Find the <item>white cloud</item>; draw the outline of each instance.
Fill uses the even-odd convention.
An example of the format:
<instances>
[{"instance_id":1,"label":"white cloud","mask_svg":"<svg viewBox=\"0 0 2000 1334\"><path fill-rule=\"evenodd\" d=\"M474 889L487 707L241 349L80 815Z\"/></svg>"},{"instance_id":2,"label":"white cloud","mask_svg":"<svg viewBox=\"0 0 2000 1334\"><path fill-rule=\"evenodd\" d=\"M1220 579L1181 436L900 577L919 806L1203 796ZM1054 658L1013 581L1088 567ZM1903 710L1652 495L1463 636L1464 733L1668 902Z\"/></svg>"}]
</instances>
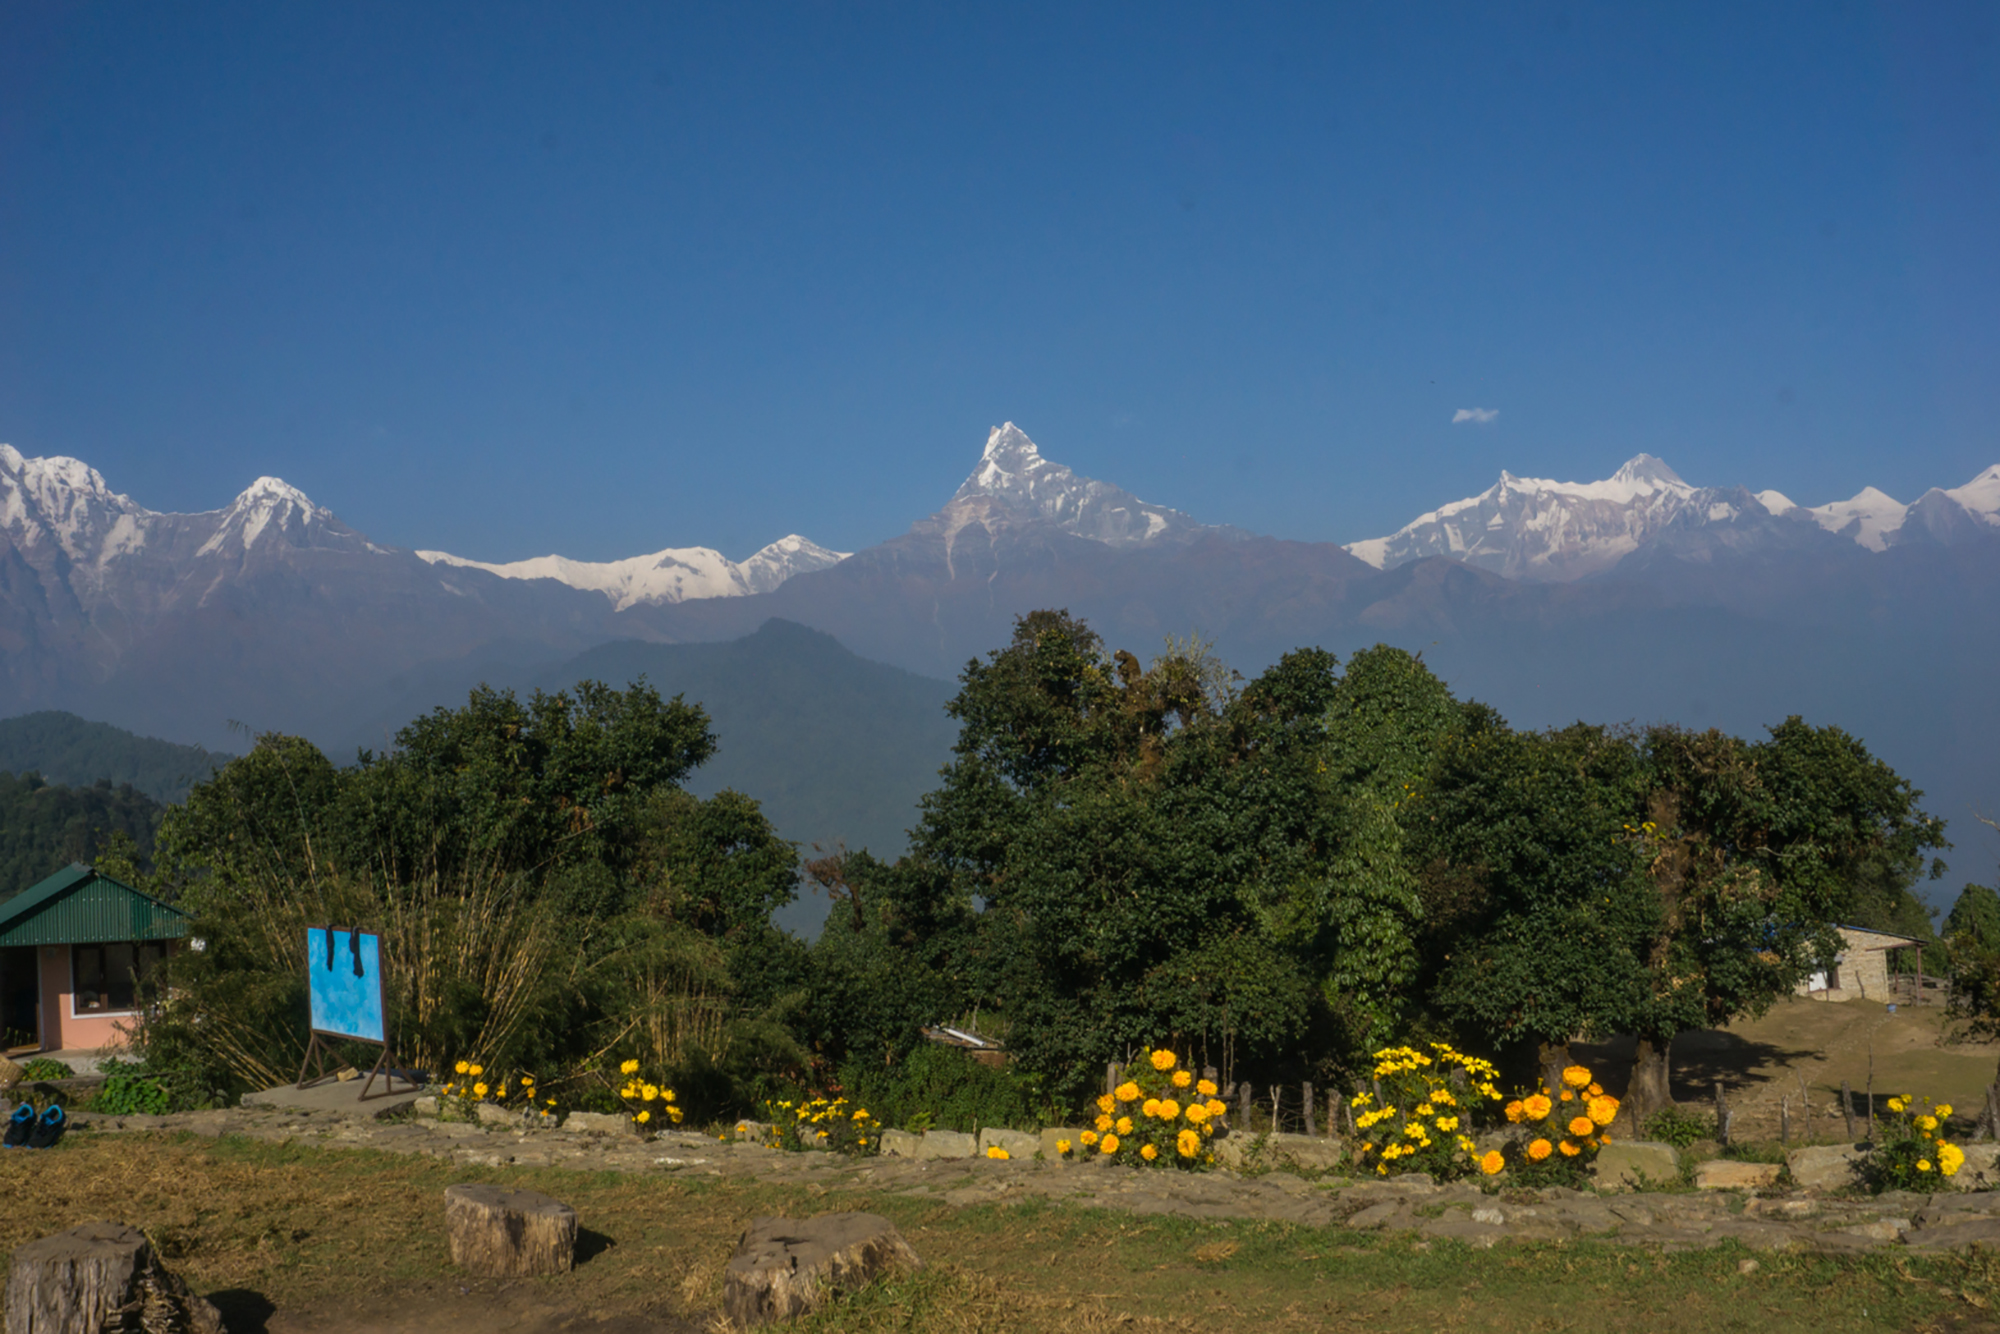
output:
<instances>
[{"instance_id":1,"label":"white cloud","mask_svg":"<svg viewBox=\"0 0 2000 1334\"><path fill-rule=\"evenodd\" d=\"M1452 419L1452 424L1472 423L1485 424L1493 422L1499 416L1499 410L1495 409L1475 407L1468 409L1462 408L1456 411Z\"/></svg>"}]
</instances>

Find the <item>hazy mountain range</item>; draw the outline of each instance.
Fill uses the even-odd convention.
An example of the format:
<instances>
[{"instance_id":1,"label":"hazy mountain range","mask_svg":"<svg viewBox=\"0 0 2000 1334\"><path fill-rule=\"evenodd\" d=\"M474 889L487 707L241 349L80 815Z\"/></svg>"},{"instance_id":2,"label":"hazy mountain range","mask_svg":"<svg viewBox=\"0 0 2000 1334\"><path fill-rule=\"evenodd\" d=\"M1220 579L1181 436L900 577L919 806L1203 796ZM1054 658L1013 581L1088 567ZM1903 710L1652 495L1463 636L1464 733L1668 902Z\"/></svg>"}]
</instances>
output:
<instances>
[{"instance_id":1,"label":"hazy mountain range","mask_svg":"<svg viewBox=\"0 0 2000 1334\"><path fill-rule=\"evenodd\" d=\"M1963 840L1979 829L1967 816L2000 808L2000 710L1986 681L2000 647L2000 466L1905 505L1869 488L1850 500L1804 505L1770 490L1690 486L1659 460L1640 454L1602 482L1572 483L1502 476L1492 489L1418 517L1389 536L1346 545L1290 541L1208 524L1052 462L1012 424L994 429L963 486L938 511L882 544L845 556L794 534L737 563L704 548L673 548L623 562L587 563L553 556L509 564L377 546L280 480L262 478L224 509L196 515L157 514L116 493L85 463L0 450L0 715L55 707L184 741L240 747L227 722L301 732L334 747L376 744L416 711L458 698L480 679L528 683L611 641L681 644L742 640L774 617L829 633L859 656L939 679L1006 639L1014 615L1044 605L1087 615L1113 645L1147 653L1165 636L1199 629L1247 673L1304 643L1344 652L1382 640L1418 650L1461 692L1490 700L1519 725L1659 718L1750 733L1793 712L1851 728L1918 783ZM1982 843L1958 869L1984 879L1993 865Z\"/></svg>"}]
</instances>

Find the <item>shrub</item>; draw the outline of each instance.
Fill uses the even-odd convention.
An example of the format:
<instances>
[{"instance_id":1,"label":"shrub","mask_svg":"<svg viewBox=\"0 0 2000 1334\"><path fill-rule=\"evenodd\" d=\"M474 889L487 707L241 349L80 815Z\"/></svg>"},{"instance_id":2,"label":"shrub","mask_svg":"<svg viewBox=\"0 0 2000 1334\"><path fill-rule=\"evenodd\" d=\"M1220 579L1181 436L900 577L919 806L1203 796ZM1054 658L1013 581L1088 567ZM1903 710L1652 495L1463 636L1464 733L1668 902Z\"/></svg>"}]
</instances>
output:
<instances>
[{"instance_id":1,"label":"shrub","mask_svg":"<svg viewBox=\"0 0 2000 1334\"><path fill-rule=\"evenodd\" d=\"M881 1125L912 1129L938 1128L973 1133L986 1128L1034 1130L1065 1120L1062 1110L1042 1093L1040 1081L979 1064L961 1049L925 1042L892 1066L862 1061L851 1062L839 1069L839 1091L870 1110Z\"/></svg>"},{"instance_id":2,"label":"shrub","mask_svg":"<svg viewBox=\"0 0 2000 1334\"><path fill-rule=\"evenodd\" d=\"M1359 1164L1385 1176L1394 1171L1422 1171L1440 1180L1466 1176L1481 1168L1472 1131L1489 1102L1498 1103L1497 1070L1484 1060L1463 1055L1446 1044L1433 1041L1428 1054L1408 1046L1384 1049L1375 1054L1374 1076L1381 1089L1379 1102L1372 1092L1353 1095L1355 1129L1361 1134Z\"/></svg>"},{"instance_id":3,"label":"shrub","mask_svg":"<svg viewBox=\"0 0 2000 1334\"><path fill-rule=\"evenodd\" d=\"M558 1101L539 1088L533 1074L522 1072L510 1077L500 1072L490 1072L480 1063L461 1060L454 1064L455 1079L444 1084L439 1093L441 1110L448 1110L467 1120L474 1119L481 1103L519 1112L526 1121L554 1117Z\"/></svg>"},{"instance_id":4,"label":"shrub","mask_svg":"<svg viewBox=\"0 0 2000 1334\"><path fill-rule=\"evenodd\" d=\"M619 1072L622 1082L616 1091L625 1111L642 1131L655 1130L664 1125L680 1125L684 1115L672 1088L650 1080L641 1074L641 1061L629 1058L620 1065Z\"/></svg>"},{"instance_id":5,"label":"shrub","mask_svg":"<svg viewBox=\"0 0 2000 1334\"><path fill-rule=\"evenodd\" d=\"M1943 1127L1953 1108L1948 1104L1932 1105L1928 1096L1919 1101L1906 1094L1887 1101L1888 1113L1876 1137L1876 1148L1867 1161L1870 1185L1878 1193L1886 1189L1934 1190L1947 1187L1964 1162L1963 1150L1943 1138Z\"/></svg>"},{"instance_id":6,"label":"shrub","mask_svg":"<svg viewBox=\"0 0 2000 1334\"><path fill-rule=\"evenodd\" d=\"M1482 1162L1482 1170L1497 1174L1502 1160L1522 1185L1582 1186L1589 1163L1609 1137L1606 1130L1616 1115L1620 1101L1604 1092L1585 1066L1571 1065L1562 1072L1560 1090L1541 1089L1508 1103L1503 1111L1509 1121L1523 1128L1507 1153L1491 1153Z\"/></svg>"},{"instance_id":7,"label":"shrub","mask_svg":"<svg viewBox=\"0 0 2000 1334\"><path fill-rule=\"evenodd\" d=\"M108 1115L162 1114L202 1109L218 1105L222 1098L196 1068L159 1068L144 1062L106 1060L98 1067L105 1080L90 1101L91 1110Z\"/></svg>"},{"instance_id":8,"label":"shrub","mask_svg":"<svg viewBox=\"0 0 2000 1334\"><path fill-rule=\"evenodd\" d=\"M71 1067L60 1061L45 1057L37 1057L27 1062L23 1069L23 1079L27 1081L43 1081L74 1078L74 1072Z\"/></svg>"},{"instance_id":9,"label":"shrub","mask_svg":"<svg viewBox=\"0 0 2000 1334\"><path fill-rule=\"evenodd\" d=\"M1180 1066L1174 1052L1159 1048L1150 1052L1115 1090L1098 1098L1094 1130L1082 1132L1078 1151L1135 1166L1202 1168L1212 1165L1215 1158L1208 1146L1216 1127L1215 1122L1226 1110L1213 1083Z\"/></svg>"},{"instance_id":10,"label":"shrub","mask_svg":"<svg viewBox=\"0 0 2000 1334\"><path fill-rule=\"evenodd\" d=\"M1669 1144L1678 1149L1686 1149L1698 1141L1715 1136L1716 1128L1713 1118L1686 1110L1673 1103L1657 1112L1643 1124L1642 1133L1650 1140Z\"/></svg>"},{"instance_id":11,"label":"shrub","mask_svg":"<svg viewBox=\"0 0 2000 1334\"><path fill-rule=\"evenodd\" d=\"M821 1096L805 1100L783 1099L765 1102L763 1110L770 1127L770 1146L790 1151L821 1149L857 1156L868 1156L880 1152L880 1132L867 1108L849 1103L845 1097L828 1098Z\"/></svg>"}]
</instances>

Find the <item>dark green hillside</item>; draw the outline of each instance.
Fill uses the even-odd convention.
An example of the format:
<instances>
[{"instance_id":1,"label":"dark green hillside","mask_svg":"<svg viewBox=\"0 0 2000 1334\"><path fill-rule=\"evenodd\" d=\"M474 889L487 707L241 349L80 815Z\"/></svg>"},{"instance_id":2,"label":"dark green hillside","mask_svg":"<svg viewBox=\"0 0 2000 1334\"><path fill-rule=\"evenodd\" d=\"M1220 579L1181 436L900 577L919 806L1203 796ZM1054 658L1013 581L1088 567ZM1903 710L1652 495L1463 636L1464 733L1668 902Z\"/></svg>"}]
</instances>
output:
<instances>
[{"instance_id":1,"label":"dark green hillside","mask_svg":"<svg viewBox=\"0 0 2000 1334\"><path fill-rule=\"evenodd\" d=\"M114 834L124 834L136 842L141 859L150 859L154 835L165 807L127 783L114 786L106 780L83 788L46 783L40 776L0 773L0 898L14 894L73 861L91 862L103 851Z\"/></svg>"},{"instance_id":2,"label":"dark green hillside","mask_svg":"<svg viewBox=\"0 0 2000 1334\"><path fill-rule=\"evenodd\" d=\"M12 774L39 773L49 782L87 788L101 780L128 785L159 802L181 801L192 783L203 779L232 756L134 734L109 724L89 721L68 712L43 711L0 720L0 769Z\"/></svg>"},{"instance_id":3,"label":"dark green hillside","mask_svg":"<svg viewBox=\"0 0 2000 1334\"><path fill-rule=\"evenodd\" d=\"M719 742L716 755L691 778L688 787L702 796L729 787L756 798L780 834L808 845L842 839L851 850L865 847L888 859L902 854L920 795L936 786L938 769L948 760L957 729L943 710L954 685L860 658L829 635L775 618L745 638L729 642L669 645L632 641L600 645L545 674L537 684L553 690L590 677L620 688L642 674L664 696L682 694L709 710Z\"/></svg>"}]
</instances>

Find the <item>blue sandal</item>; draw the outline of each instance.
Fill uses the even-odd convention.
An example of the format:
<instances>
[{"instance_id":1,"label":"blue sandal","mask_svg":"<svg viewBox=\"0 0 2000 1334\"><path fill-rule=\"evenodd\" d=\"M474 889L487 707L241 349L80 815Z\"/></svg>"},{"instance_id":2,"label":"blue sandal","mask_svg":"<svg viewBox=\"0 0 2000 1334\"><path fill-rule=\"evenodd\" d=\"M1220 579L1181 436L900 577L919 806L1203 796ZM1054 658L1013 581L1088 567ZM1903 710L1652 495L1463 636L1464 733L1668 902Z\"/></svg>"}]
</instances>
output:
<instances>
[{"instance_id":1,"label":"blue sandal","mask_svg":"<svg viewBox=\"0 0 2000 1334\"><path fill-rule=\"evenodd\" d=\"M24 1101L15 1108L4 1133L0 1138L0 1148L25 1147L36 1121L36 1112L31 1104Z\"/></svg>"},{"instance_id":2,"label":"blue sandal","mask_svg":"<svg viewBox=\"0 0 2000 1334\"><path fill-rule=\"evenodd\" d=\"M51 1103L36 1121L28 1139L27 1147L41 1149L53 1147L66 1130L66 1115L61 1105Z\"/></svg>"}]
</instances>

